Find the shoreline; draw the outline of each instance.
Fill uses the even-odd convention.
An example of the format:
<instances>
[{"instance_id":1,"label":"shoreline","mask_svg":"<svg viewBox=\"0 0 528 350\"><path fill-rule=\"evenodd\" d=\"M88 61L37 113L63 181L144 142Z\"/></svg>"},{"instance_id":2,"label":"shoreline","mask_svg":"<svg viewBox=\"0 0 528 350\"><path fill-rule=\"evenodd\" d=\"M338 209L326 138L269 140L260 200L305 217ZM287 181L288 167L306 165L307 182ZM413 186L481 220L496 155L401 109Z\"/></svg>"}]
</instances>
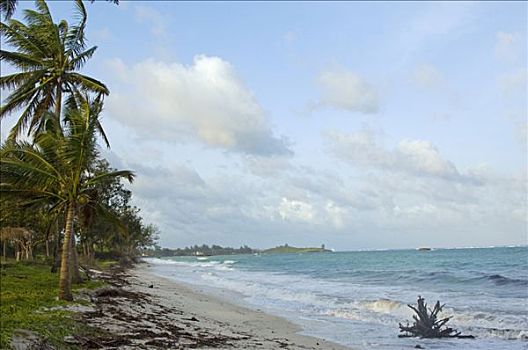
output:
<instances>
[{"instance_id":1,"label":"shoreline","mask_svg":"<svg viewBox=\"0 0 528 350\"><path fill-rule=\"evenodd\" d=\"M112 287L106 289L91 297L95 307L82 313L83 322L100 330L109 335L98 338L83 340L106 349L117 346L121 349L153 349L157 348L172 349L202 348L211 349L272 349L313 350L317 349L334 350L350 350L351 348L322 339L299 334L302 329L287 319L237 305L227 300L194 290L190 287L176 281L155 275L145 261L123 272L114 274L105 278Z\"/></svg>"}]
</instances>

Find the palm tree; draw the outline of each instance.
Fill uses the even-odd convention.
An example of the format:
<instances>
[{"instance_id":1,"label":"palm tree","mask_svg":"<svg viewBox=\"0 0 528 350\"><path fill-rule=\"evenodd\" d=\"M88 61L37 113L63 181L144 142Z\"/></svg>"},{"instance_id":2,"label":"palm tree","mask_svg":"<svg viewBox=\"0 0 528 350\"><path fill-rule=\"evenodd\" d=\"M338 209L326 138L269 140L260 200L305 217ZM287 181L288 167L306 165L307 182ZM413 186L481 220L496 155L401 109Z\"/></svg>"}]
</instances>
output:
<instances>
[{"instance_id":1,"label":"palm tree","mask_svg":"<svg viewBox=\"0 0 528 350\"><path fill-rule=\"evenodd\" d=\"M17 110L23 108L23 112L11 132L11 138L15 138L20 135L23 129L28 128L28 134L41 132L45 121L46 111L54 108L54 115L60 122L62 106L63 93L72 94L76 93L80 90L105 95L109 94L107 87L101 82L78 72L97 49L96 45L86 50L84 32L87 16L82 0L75 0L77 16L80 21L72 27L63 19L59 24L55 24L45 0L36 0L36 10L24 10L26 24L13 19L9 20L8 24L0 23L0 33L4 36L6 44L14 47L16 51L0 50L0 59L16 67L20 71L0 78L0 89L11 89L11 94L5 99L4 103L0 108L0 119Z\"/></svg>"},{"instance_id":2,"label":"palm tree","mask_svg":"<svg viewBox=\"0 0 528 350\"><path fill-rule=\"evenodd\" d=\"M53 210L61 210L66 213L63 246L61 258L59 298L63 300L72 300L70 267L71 245L75 221L78 211L91 200L90 195L98 185L114 178L124 178L131 182L134 176L132 172L127 170L105 172L96 174L89 169L98 156L96 138L98 132L99 116L102 109L101 99L97 98L92 102L86 97L76 99L76 104L68 103L65 109L64 118L66 122L63 130L58 126L54 117L47 118L44 132L35 136L32 143L19 140L7 140L0 149L0 195L8 197L12 196L24 200L27 205L45 204ZM99 210L104 210L103 206L92 203Z\"/></svg>"}]
</instances>

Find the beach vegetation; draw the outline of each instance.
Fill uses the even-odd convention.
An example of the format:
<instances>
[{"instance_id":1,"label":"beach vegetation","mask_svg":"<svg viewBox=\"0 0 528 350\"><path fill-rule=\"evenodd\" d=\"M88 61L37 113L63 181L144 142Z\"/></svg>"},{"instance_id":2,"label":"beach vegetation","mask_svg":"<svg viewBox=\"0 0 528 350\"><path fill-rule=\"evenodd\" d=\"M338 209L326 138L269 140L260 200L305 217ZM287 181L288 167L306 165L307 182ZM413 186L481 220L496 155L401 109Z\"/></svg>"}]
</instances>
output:
<instances>
[{"instance_id":1,"label":"beach vegetation","mask_svg":"<svg viewBox=\"0 0 528 350\"><path fill-rule=\"evenodd\" d=\"M93 262L95 258L119 258L123 260L138 254L138 251L154 245L158 236L158 228L154 225L144 223L140 215L140 209L131 204L132 192L126 188L120 178L106 178L97 185L92 191L90 200L99 205L104 210L97 210L95 205L84 205L79 214L79 239L84 258L88 263ZM105 159L99 159L94 162L93 171L96 176L115 171ZM127 228L120 230L120 234L116 234L116 228Z\"/></svg>"},{"instance_id":2,"label":"beach vegetation","mask_svg":"<svg viewBox=\"0 0 528 350\"><path fill-rule=\"evenodd\" d=\"M71 289L71 267L72 247L75 243L74 227L78 211L85 206L90 206L105 215L111 216L99 202L93 200L94 189L108 179L123 178L132 181L134 174L127 170L93 173L90 166L97 157L96 136L99 131L99 115L102 109L102 105L99 99L91 101L85 96L78 95L68 106L65 112L66 123L63 129L58 127L54 118L50 118L45 132L35 136L33 142L10 140L4 143L0 149L2 182L0 186L0 192L7 197L12 196L23 201L28 206L46 205L53 211L66 212L61 261L59 299L72 300Z\"/></svg>"},{"instance_id":3,"label":"beach vegetation","mask_svg":"<svg viewBox=\"0 0 528 350\"><path fill-rule=\"evenodd\" d=\"M91 331L88 328L75 320L72 312L64 308L72 304L65 301L57 300L58 286L58 275L49 273L49 266L44 262L35 261L29 262L17 262L10 260L1 263L0 316L0 349L9 349L12 336L17 330L22 329L33 331L53 345L59 348L69 348L63 342L64 336ZM101 287L103 283L99 281L87 281L82 284L75 286L75 290Z\"/></svg>"},{"instance_id":4,"label":"beach vegetation","mask_svg":"<svg viewBox=\"0 0 528 350\"><path fill-rule=\"evenodd\" d=\"M8 348L13 332L18 329L27 329L35 332L58 348L71 348L62 342L65 335L83 332L83 325L75 321L71 312L62 307L70 305L75 289L98 286L100 282L89 281L90 267L113 265L120 259L135 257L139 250L155 244L158 231L154 225L144 223L140 215L140 209L131 204L132 193L124 187L123 181L133 181L133 171L113 169L100 155L100 141L109 148L109 141L100 121L104 98L110 93L104 83L79 72L96 51L97 46L87 47L85 35L87 16L83 1L75 0L75 23L71 24L64 20L55 23L45 0L36 0L34 9L24 10L24 20L11 19L18 1L2 0L0 8L6 21L0 24L0 32L4 44L0 52L1 64L8 64L16 72L0 77L0 88L7 93L0 108L0 120L21 110L20 116L8 136L0 145L0 240L2 244L1 295L1 325L0 348ZM95 260L99 256L104 258L103 262ZM81 274L80 265L85 274Z\"/></svg>"},{"instance_id":5,"label":"beach vegetation","mask_svg":"<svg viewBox=\"0 0 528 350\"><path fill-rule=\"evenodd\" d=\"M13 19L1 24L0 31L8 48L0 50L0 59L18 71L0 78L0 87L10 92L3 102L0 111L0 119L21 109L22 113L7 139L1 144L0 223L3 258L14 256L19 259L32 260L34 253L44 254L54 273L60 265L60 279L59 298L71 301L71 278L80 283L79 265L93 263L96 253L107 254L107 258L134 256L139 248L154 244L157 234L157 227L143 223L138 208L130 204L131 192L124 188L121 180L133 180L132 171L112 169L99 155L98 135L109 148L109 142L99 118L108 89L102 82L78 72L94 53L97 46L87 48L84 34L87 18L86 8L81 0L75 0L76 23L72 26L65 20L55 23L45 1L37 0L34 9L24 10L24 22ZM6 1L0 8L7 19L12 16L18 3ZM27 136L21 141L20 134L26 128ZM77 249L82 248L81 258Z\"/></svg>"}]
</instances>

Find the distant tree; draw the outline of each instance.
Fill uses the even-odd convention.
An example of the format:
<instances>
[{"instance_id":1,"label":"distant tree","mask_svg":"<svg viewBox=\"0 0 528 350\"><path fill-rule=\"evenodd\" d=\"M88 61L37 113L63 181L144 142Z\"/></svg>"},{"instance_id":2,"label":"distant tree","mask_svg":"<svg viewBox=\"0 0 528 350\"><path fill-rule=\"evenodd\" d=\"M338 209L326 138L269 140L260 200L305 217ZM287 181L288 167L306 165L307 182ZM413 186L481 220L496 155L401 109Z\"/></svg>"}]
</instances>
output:
<instances>
[{"instance_id":1,"label":"distant tree","mask_svg":"<svg viewBox=\"0 0 528 350\"><path fill-rule=\"evenodd\" d=\"M81 239L84 255L88 261L93 261L95 250L94 246L98 245L99 251L106 252L122 257L131 257L141 250L154 246L159 234L159 230L155 225L143 223L139 209L131 204L132 192L126 189L120 178L113 178L101 183L98 187L93 189L92 196L94 204L98 203L105 208L104 212L97 211L97 207L90 205L85 205L81 215L82 230ZM93 173L97 174L115 171L106 160L98 160L93 167Z\"/></svg>"}]
</instances>

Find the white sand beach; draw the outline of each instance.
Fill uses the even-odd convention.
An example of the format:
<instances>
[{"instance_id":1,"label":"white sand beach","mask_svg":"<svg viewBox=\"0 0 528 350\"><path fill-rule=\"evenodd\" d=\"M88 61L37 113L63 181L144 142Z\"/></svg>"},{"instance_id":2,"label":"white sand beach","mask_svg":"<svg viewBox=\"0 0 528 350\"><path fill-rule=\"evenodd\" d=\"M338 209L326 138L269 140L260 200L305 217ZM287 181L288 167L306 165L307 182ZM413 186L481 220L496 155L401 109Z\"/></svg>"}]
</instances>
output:
<instances>
[{"instance_id":1,"label":"white sand beach","mask_svg":"<svg viewBox=\"0 0 528 350\"><path fill-rule=\"evenodd\" d=\"M259 311L238 306L207 294L201 293L179 283L154 275L148 264L142 263L122 274L113 283L115 288L122 291L122 295L104 296L95 298L96 311L85 313L86 322L111 334L119 349L133 349L142 348L146 349L161 348L182 349L191 348L222 349L226 348L249 349L314 349L337 350L350 348L321 339L298 334L301 329L287 320ZM107 338L104 344L112 346L112 341Z\"/></svg>"}]
</instances>

